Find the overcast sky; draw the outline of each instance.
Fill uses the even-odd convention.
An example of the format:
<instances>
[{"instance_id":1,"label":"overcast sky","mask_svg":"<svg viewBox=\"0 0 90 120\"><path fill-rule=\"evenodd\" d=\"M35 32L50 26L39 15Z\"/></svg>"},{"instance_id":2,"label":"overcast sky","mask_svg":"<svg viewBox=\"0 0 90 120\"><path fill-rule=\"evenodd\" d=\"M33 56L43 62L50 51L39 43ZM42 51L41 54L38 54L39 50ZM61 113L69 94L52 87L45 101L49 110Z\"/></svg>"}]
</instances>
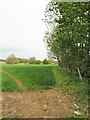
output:
<instances>
[{"instance_id":1,"label":"overcast sky","mask_svg":"<svg viewBox=\"0 0 90 120\"><path fill-rule=\"evenodd\" d=\"M46 28L44 23L42 20L44 17L44 12L46 5L47 4L49 0L0 0L0 58L5 58L9 55L13 53L14 54L18 57L30 58L30 57L34 56L38 59L43 59L47 57L47 51L45 47L45 43L43 41L44 34L45 32L45 28Z\"/></svg>"}]
</instances>

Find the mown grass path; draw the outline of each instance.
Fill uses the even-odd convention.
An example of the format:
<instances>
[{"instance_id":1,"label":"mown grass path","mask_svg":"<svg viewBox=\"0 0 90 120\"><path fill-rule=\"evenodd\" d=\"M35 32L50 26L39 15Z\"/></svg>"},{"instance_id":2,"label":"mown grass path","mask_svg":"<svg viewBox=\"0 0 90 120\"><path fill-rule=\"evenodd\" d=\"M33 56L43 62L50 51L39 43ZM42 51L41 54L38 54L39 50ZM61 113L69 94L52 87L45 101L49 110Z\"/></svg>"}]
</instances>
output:
<instances>
[{"instance_id":1,"label":"mown grass path","mask_svg":"<svg viewBox=\"0 0 90 120\"><path fill-rule=\"evenodd\" d=\"M26 86L23 85L21 81L17 78L13 76L13 75L8 72L3 70L2 72L5 74L6 74L11 78L14 80L15 80L19 87L21 89L25 92L27 92L27 90Z\"/></svg>"}]
</instances>

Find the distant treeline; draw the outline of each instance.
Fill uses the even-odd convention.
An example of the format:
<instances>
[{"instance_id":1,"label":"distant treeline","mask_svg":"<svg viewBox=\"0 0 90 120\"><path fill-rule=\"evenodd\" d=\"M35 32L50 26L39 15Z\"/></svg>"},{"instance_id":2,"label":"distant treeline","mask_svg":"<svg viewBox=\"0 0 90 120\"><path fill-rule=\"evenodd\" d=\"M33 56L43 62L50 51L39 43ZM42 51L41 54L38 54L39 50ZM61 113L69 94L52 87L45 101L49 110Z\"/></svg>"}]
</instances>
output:
<instances>
[{"instance_id":1,"label":"distant treeline","mask_svg":"<svg viewBox=\"0 0 90 120\"><path fill-rule=\"evenodd\" d=\"M13 54L9 56L8 56L6 60L4 61L8 64L15 64L22 63L35 64L53 64L51 63L56 64L58 63L56 61L44 59L43 61L39 60L38 60L34 57L28 58L30 59L22 58L18 58Z\"/></svg>"},{"instance_id":2,"label":"distant treeline","mask_svg":"<svg viewBox=\"0 0 90 120\"><path fill-rule=\"evenodd\" d=\"M4 59L0 59L1 62L6 61Z\"/></svg>"}]
</instances>

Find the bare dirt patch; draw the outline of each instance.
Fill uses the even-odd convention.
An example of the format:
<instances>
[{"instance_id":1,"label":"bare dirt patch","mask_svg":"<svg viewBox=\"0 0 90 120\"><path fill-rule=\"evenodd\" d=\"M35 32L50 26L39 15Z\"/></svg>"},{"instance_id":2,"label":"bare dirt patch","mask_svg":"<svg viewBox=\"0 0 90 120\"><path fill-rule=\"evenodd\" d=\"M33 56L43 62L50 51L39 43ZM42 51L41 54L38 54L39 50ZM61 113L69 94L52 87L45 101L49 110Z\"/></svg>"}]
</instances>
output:
<instances>
[{"instance_id":1,"label":"bare dirt patch","mask_svg":"<svg viewBox=\"0 0 90 120\"><path fill-rule=\"evenodd\" d=\"M62 92L58 92L54 90L47 90L43 91L35 91L19 93L20 92L2 92L2 113L3 117L12 118L17 118L15 117L20 118L64 118L72 114L75 108L74 104L74 100L71 99L71 97L64 94Z\"/></svg>"}]
</instances>

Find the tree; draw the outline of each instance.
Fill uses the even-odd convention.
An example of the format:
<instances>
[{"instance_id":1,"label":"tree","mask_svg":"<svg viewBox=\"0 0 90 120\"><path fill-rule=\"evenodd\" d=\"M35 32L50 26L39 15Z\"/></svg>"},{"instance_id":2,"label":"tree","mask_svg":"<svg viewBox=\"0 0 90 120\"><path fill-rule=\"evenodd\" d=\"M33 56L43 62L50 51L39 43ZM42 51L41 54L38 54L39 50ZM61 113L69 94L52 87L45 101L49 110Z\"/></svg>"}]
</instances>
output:
<instances>
[{"instance_id":1,"label":"tree","mask_svg":"<svg viewBox=\"0 0 90 120\"><path fill-rule=\"evenodd\" d=\"M43 64L49 64L49 61L46 59L44 59L43 62Z\"/></svg>"},{"instance_id":2,"label":"tree","mask_svg":"<svg viewBox=\"0 0 90 120\"><path fill-rule=\"evenodd\" d=\"M45 13L45 22L48 27L46 27L51 29L48 29L45 35L44 40L47 44L48 47L51 52L52 50L54 57L55 55L58 61L58 65L64 68L66 68L73 72L73 73L77 73L78 71L85 77L89 77L88 74L87 69L89 72L90 52L90 42L89 38L90 38L89 32L90 22L89 24L90 10L89 11L90 4L88 3L77 3L71 2L65 3L57 1L51 1L47 6Z\"/></svg>"},{"instance_id":3,"label":"tree","mask_svg":"<svg viewBox=\"0 0 90 120\"><path fill-rule=\"evenodd\" d=\"M23 58L23 63L26 63L24 64L29 63L29 59Z\"/></svg>"},{"instance_id":4,"label":"tree","mask_svg":"<svg viewBox=\"0 0 90 120\"><path fill-rule=\"evenodd\" d=\"M23 58L19 58L18 57L19 63L23 63Z\"/></svg>"},{"instance_id":5,"label":"tree","mask_svg":"<svg viewBox=\"0 0 90 120\"><path fill-rule=\"evenodd\" d=\"M36 59L35 57L32 57L28 60L33 61L37 60Z\"/></svg>"},{"instance_id":6,"label":"tree","mask_svg":"<svg viewBox=\"0 0 90 120\"><path fill-rule=\"evenodd\" d=\"M11 54L11 55L7 57L6 62L8 64L15 64L19 63L18 57L17 59L14 54Z\"/></svg>"},{"instance_id":7,"label":"tree","mask_svg":"<svg viewBox=\"0 0 90 120\"><path fill-rule=\"evenodd\" d=\"M35 57L31 57L29 60L29 64L35 64L36 58Z\"/></svg>"},{"instance_id":8,"label":"tree","mask_svg":"<svg viewBox=\"0 0 90 120\"><path fill-rule=\"evenodd\" d=\"M36 58L35 57L31 57L29 60L29 64L41 64L41 61L40 60L36 60Z\"/></svg>"}]
</instances>

